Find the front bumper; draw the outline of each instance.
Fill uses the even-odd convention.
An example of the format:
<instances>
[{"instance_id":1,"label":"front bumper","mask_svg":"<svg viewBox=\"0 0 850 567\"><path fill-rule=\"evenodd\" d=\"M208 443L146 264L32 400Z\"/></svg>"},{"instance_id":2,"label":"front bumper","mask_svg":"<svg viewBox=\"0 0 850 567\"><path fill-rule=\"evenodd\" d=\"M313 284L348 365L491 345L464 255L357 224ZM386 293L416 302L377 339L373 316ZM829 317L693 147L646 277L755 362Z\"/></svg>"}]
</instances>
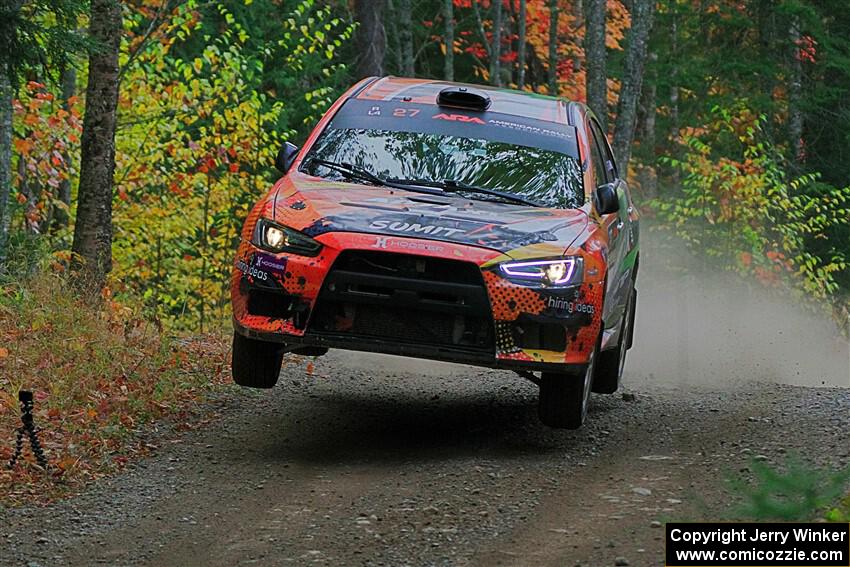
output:
<instances>
[{"instance_id":1,"label":"front bumper","mask_svg":"<svg viewBox=\"0 0 850 567\"><path fill-rule=\"evenodd\" d=\"M300 336L259 331L243 326L234 318L233 323L235 332L246 337L281 345L283 352L289 352L306 347L324 348L384 354L477 366L489 368L511 370L541 371L577 374L583 370L584 364L550 363L542 363L530 361L497 359L492 353L484 353L471 349L448 348L430 345L418 345L388 342L380 339L354 338L343 335L313 335L307 334Z\"/></svg>"},{"instance_id":2,"label":"front bumper","mask_svg":"<svg viewBox=\"0 0 850 567\"><path fill-rule=\"evenodd\" d=\"M245 241L240 247L233 272L232 287L234 329L244 336L285 345L285 350L313 347L365 351L515 370L576 371L586 364L600 334L603 284L593 280L567 289L537 289L505 280L494 267L507 258L499 253L477 247L415 239L348 233L323 235L324 248L317 258L267 254ZM455 265L474 272L478 284L456 279L456 274L443 272L440 278L423 283L415 278L404 278L352 273L340 258L342 254L391 254L406 259ZM364 334L350 321L334 326L332 316L322 315L321 307L331 300L337 302L338 320L348 313L339 307L358 300L370 308L384 301L382 316L388 317L384 336L375 336L375 321ZM419 308L440 313L441 319L434 319L434 328L447 321L441 341L429 340L432 321L427 317L415 321L423 332L421 341L415 334L399 335L399 324L416 317ZM452 339L451 318L478 316L478 323L465 321ZM354 287L354 293L341 292L340 283ZM486 338L479 322L485 321L489 327ZM584 265L602 273L592 260ZM438 298L448 295L456 299L447 301Z\"/></svg>"}]
</instances>

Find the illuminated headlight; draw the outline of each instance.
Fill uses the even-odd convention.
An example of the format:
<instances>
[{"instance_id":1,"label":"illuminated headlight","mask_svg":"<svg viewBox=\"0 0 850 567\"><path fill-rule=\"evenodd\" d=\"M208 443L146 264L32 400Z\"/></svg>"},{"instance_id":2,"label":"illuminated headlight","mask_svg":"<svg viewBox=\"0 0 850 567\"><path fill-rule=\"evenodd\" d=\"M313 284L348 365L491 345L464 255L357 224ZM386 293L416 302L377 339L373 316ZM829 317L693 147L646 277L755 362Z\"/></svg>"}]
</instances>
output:
<instances>
[{"instance_id":1,"label":"illuminated headlight","mask_svg":"<svg viewBox=\"0 0 850 567\"><path fill-rule=\"evenodd\" d=\"M500 265L500 270L510 279L523 280L531 282L537 282L553 286L562 286L580 283L582 279L582 259L578 257L568 257L563 259L513 262L504 263Z\"/></svg>"},{"instance_id":2,"label":"illuminated headlight","mask_svg":"<svg viewBox=\"0 0 850 567\"><path fill-rule=\"evenodd\" d=\"M317 255L322 245L317 241L302 233L290 228L273 222L267 219L260 219L255 226L252 242L257 247L276 253L284 252L306 256L313 256Z\"/></svg>"}]
</instances>

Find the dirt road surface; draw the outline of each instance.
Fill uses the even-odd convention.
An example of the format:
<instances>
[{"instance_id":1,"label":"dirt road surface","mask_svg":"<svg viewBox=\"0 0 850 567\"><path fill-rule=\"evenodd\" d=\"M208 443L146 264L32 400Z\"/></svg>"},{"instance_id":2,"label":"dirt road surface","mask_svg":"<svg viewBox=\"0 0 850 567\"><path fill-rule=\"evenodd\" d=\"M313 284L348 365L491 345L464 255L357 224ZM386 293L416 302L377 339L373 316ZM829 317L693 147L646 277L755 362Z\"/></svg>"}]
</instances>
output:
<instances>
[{"instance_id":1,"label":"dirt road surface","mask_svg":"<svg viewBox=\"0 0 850 567\"><path fill-rule=\"evenodd\" d=\"M807 327L804 315L745 296L734 304L726 290L711 290L705 281L674 291L659 284L641 294L637 341L627 368L627 396L594 396L588 424L580 431L557 431L539 424L536 414L536 387L511 373L342 352L318 359L312 376L301 365L286 367L277 389L267 392L232 390L221 396L218 419L209 427L179 436L164 435L158 453L77 497L46 508L0 509L0 564L5 565L508 565L662 565L663 521L729 518L733 504L724 481L731 474L747 474L752 459L778 463L795 454L812 464L834 467L850 466L850 378L844 345L819 336L821 326Z\"/></svg>"}]
</instances>

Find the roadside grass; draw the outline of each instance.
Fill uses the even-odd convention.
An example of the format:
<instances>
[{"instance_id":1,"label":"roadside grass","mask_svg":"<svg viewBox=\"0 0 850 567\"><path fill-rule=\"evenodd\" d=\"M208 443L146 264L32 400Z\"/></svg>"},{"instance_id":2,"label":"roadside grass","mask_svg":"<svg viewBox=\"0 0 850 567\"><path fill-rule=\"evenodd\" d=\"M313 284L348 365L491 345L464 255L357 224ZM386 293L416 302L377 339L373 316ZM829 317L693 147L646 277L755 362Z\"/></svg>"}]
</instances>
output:
<instances>
[{"instance_id":1,"label":"roadside grass","mask_svg":"<svg viewBox=\"0 0 850 567\"><path fill-rule=\"evenodd\" d=\"M850 522L850 493L848 493L846 497L842 500L834 507L829 509L825 515L825 520L832 522Z\"/></svg>"},{"instance_id":2,"label":"roadside grass","mask_svg":"<svg viewBox=\"0 0 850 567\"><path fill-rule=\"evenodd\" d=\"M144 319L134 310L107 297L93 305L71 294L63 277L44 270L24 282L0 284L0 502L13 505L25 502L43 502L72 492L101 477L120 469L130 460L150 452L154 448L144 437L162 419L176 429L192 427L204 419L201 403L216 386L229 382L229 337L222 332L184 338L169 337L158 325ZM51 466L47 472L37 467L26 442L23 459L12 471L5 467L13 453L15 429L21 424L18 391L23 389L35 392L35 424L41 429L39 436Z\"/></svg>"},{"instance_id":3,"label":"roadside grass","mask_svg":"<svg viewBox=\"0 0 850 567\"><path fill-rule=\"evenodd\" d=\"M850 481L850 469L835 471L826 470L806 464L798 458L792 457L778 468L755 460L750 463L752 478L750 483L740 477L731 477L729 481L732 493L742 501L734 511L734 516L754 519L760 521L804 521L823 520L835 522L850 522L850 496L847 492Z\"/></svg>"}]
</instances>

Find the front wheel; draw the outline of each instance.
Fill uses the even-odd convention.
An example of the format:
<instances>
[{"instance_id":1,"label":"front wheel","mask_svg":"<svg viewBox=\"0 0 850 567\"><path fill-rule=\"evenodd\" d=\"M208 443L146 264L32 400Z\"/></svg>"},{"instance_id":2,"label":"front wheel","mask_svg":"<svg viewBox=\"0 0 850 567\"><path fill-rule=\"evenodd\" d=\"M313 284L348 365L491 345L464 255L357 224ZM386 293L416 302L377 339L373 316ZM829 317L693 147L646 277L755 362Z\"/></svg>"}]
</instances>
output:
<instances>
[{"instance_id":1,"label":"front wheel","mask_svg":"<svg viewBox=\"0 0 850 567\"><path fill-rule=\"evenodd\" d=\"M235 383L244 387L271 389L278 380L282 364L283 352L279 345L272 343L244 337L238 333L234 333L232 355L232 376Z\"/></svg>"},{"instance_id":2,"label":"front wheel","mask_svg":"<svg viewBox=\"0 0 850 567\"><path fill-rule=\"evenodd\" d=\"M583 373L577 374L550 373L546 372L542 373L540 381L539 404L538 411L541 422L550 427L568 429L579 429L586 419L597 356L595 348Z\"/></svg>"},{"instance_id":3,"label":"front wheel","mask_svg":"<svg viewBox=\"0 0 850 567\"><path fill-rule=\"evenodd\" d=\"M630 295L622 321L620 331L619 344L615 348L600 352L593 383L593 392L603 394L614 394L619 388L621 383L627 351L631 346L634 328L637 294L637 290L633 289Z\"/></svg>"}]
</instances>

